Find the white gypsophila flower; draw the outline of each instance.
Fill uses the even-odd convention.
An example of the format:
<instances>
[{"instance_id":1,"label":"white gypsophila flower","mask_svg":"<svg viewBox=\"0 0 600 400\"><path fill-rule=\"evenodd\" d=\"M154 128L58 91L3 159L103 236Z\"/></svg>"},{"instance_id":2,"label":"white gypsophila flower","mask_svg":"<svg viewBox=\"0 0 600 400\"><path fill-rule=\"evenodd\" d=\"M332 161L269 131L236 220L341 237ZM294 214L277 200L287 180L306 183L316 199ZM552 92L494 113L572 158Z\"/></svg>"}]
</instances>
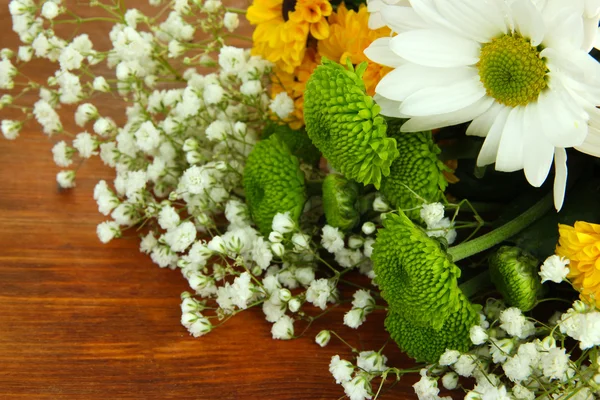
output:
<instances>
[{"instance_id":1,"label":"white gypsophila flower","mask_svg":"<svg viewBox=\"0 0 600 400\"><path fill-rule=\"evenodd\" d=\"M321 347L325 347L330 342L331 338L331 334L329 330L322 330L317 334L315 338L315 342Z\"/></svg>"},{"instance_id":2,"label":"white gypsophila flower","mask_svg":"<svg viewBox=\"0 0 600 400\"><path fill-rule=\"evenodd\" d=\"M421 370L421 377L419 381L413 385L414 390L417 395L419 400L433 400L438 399L439 390L437 382L437 379L427 376L426 371Z\"/></svg>"},{"instance_id":3,"label":"white gypsophila flower","mask_svg":"<svg viewBox=\"0 0 600 400\"><path fill-rule=\"evenodd\" d=\"M94 90L107 93L110 92L110 86L104 77L100 76L97 76L93 81L92 86Z\"/></svg>"},{"instance_id":4,"label":"white gypsophila flower","mask_svg":"<svg viewBox=\"0 0 600 400\"><path fill-rule=\"evenodd\" d=\"M188 221L182 223L174 229L169 231L164 235L166 243L170 246L172 251L176 252L180 252L184 251L193 243L196 238L196 228L192 222Z\"/></svg>"},{"instance_id":5,"label":"white gypsophila flower","mask_svg":"<svg viewBox=\"0 0 600 400\"><path fill-rule=\"evenodd\" d=\"M375 211L382 212L386 212L390 210L390 208L389 204L384 201L382 197L378 194L375 198L373 202L373 208Z\"/></svg>"},{"instance_id":6,"label":"white gypsophila flower","mask_svg":"<svg viewBox=\"0 0 600 400\"><path fill-rule=\"evenodd\" d=\"M514 347L514 340L510 338L501 339L489 338L490 342L491 342L489 347L493 362L497 364L501 363L505 361L512 351Z\"/></svg>"},{"instance_id":7,"label":"white gypsophila flower","mask_svg":"<svg viewBox=\"0 0 600 400\"><path fill-rule=\"evenodd\" d=\"M470 328L470 338L471 342L475 345L480 345L484 343L488 339L488 335L484 328L479 325L475 325Z\"/></svg>"},{"instance_id":8,"label":"white gypsophila flower","mask_svg":"<svg viewBox=\"0 0 600 400\"><path fill-rule=\"evenodd\" d=\"M545 377L551 380L557 379L562 380L566 378L566 374L569 366L569 361L570 355L566 353L566 349L554 347L549 349L549 350L541 355L541 362L542 372Z\"/></svg>"},{"instance_id":9,"label":"white gypsophila flower","mask_svg":"<svg viewBox=\"0 0 600 400\"><path fill-rule=\"evenodd\" d=\"M361 228L362 232L366 235L370 235L374 233L376 229L376 225L372 222L368 221L363 224Z\"/></svg>"},{"instance_id":10,"label":"white gypsophila flower","mask_svg":"<svg viewBox=\"0 0 600 400\"><path fill-rule=\"evenodd\" d=\"M81 99L82 93L82 89L80 80L78 76L66 71L57 71L56 76L56 80L59 85L60 102L64 104L72 104L77 102Z\"/></svg>"},{"instance_id":11,"label":"white gypsophila flower","mask_svg":"<svg viewBox=\"0 0 600 400\"><path fill-rule=\"evenodd\" d=\"M243 83L240 87L240 92L244 95L250 97L254 97L259 95L262 91L262 85L260 81L256 80L250 80L248 81Z\"/></svg>"},{"instance_id":12,"label":"white gypsophila flower","mask_svg":"<svg viewBox=\"0 0 600 400\"><path fill-rule=\"evenodd\" d=\"M115 208L111 214L111 216L115 222L119 225L124 226L130 226L134 224L135 207L129 202L125 202L120 204Z\"/></svg>"},{"instance_id":13,"label":"white gypsophila flower","mask_svg":"<svg viewBox=\"0 0 600 400\"><path fill-rule=\"evenodd\" d=\"M232 32L239 27L239 18L237 13L230 12L226 12L223 18L223 24L226 29L230 32Z\"/></svg>"},{"instance_id":14,"label":"white gypsophila flower","mask_svg":"<svg viewBox=\"0 0 600 400\"><path fill-rule=\"evenodd\" d=\"M370 311L375 307L375 301L371 295L370 292L364 289L358 289L353 295L353 299L352 304L354 308L361 308Z\"/></svg>"},{"instance_id":15,"label":"white gypsophila flower","mask_svg":"<svg viewBox=\"0 0 600 400\"><path fill-rule=\"evenodd\" d=\"M442 384L445 389L450 390L455 390L458 385L458 380L459 378L457 374L453 372L448 372L442 376Z\"/></svg>"},{"instance_id":16,"label":"white gypsophila flower","mask_svg":"<svg viewBox=\"0 0 600 400\"><path fill-rule=\"evenodd\" d=\"M513 386L512 391L513 396L518 400L534 400L535 398L535 394L531 391L525 387L519 384L517 384Z\"/></svg>"},{"instance_id":17,"label":"white gypsophila flower","mask_svg":"<svg viewBox=\"0 0 600 400\"><path fill-rule=\"evenodd\" d=\"M387 358L386 356L374 351L364 351L360 352L357 358L357 366L367 372L381 372L387 369L386 362L387 364Z\"/></svg>"},{"instance_id":18,"label":"white gypsophila flower","mask_svg":"<svg viewBox=\"0 0 600 400\"><path fill-rule=\"evenodd\" d=\"M269 322L274 323L278 321L285 313L286 305L281 302L277 303L270 300L263 302L262 309L265 315L265 319Z\"/></svg>"},{"instance_id":19,"label":"white gypsophila flower","mask_svg":"<svg viewBox=\"0 0 600 400\"><path fill-rule=\"evenodd\" d=\"M98 110L93 104L89 103L86 103L79 105L76 111L75 116L75 121L78 126L83 127L86 123L99 117Z\"/></svg>"},{"instance_id":20,"label":"white gypsophila flower","mask_svg":"<svg viewBox=\"0 0 600 400\"><path fill-rule=\"evenodd\" d=\"M65 141L60 141L54 145L52 149L53 159L56 165L60 167L67 167L71 165L72 161L71 157L74 151L69 147Z\"/></svg>"},{"instance_id":21,"label":"white gypsophila flower","mask_svg":"<svg viewBox=\"0 0 600 400\"><path fill-rule=\"evenodd\" d=\"M348 381L342 383L346 396L351 400L363 400L372 398L371 393L371 386L369 380L365 376L361 375L356 375L352 380Z\"/></svg>"},{"instance_id":22,"label":"white gypsophila flower","mask_svg":"<svg viewBox=\"0 0 600 400\"><path fill-rule=\"evenodd\" d=\"M9 11L12 16L16 16L31 13L36 10L36 6L33 0L11 0L9 4Z\"/></svg>"},{"instance_id":23,"label":"white gypsophila flower","mask_svg":"<svg viewBox=\"0 0 600 400\"><path fill-rule=\"evenodd\" d=\"M562 333L567 335L578 341L581 349L584 350L596 346L600 346L600 312L596 311L582 310L584 312L578 312L575 307L570 309L562 315L558 323Z\"/></svg>"},{"instance_id":24,"label":"white gypsophila flower","mask_svg":"<svg viewBox=\"0 0 600 400\"><path fill-rule=\"evenodd\" d=\"M516 356L510 357L503 363L502 367L505 373L506 377L510 379L513 382L520 382L525 380L529 378L532 372L530 361L525 357L518 354Z\"/></svg>"},{"instance_id":25,"label":"white gypsophila flower","mask_svg":"<svg viewBox=\"0 0 600 400\"><path fill-rule=\"evenodd\" d=\"M115 143L116 142L105 142L100 145L100 157L104 164L113 168L115 167L117 162L120 157L120 154Z\"/></svg>"},{"instance_id":26,"label":"white gypsophila flower","mask_svg":"<svg viewBox=\"0 0 600 400\"><path fill-rule=\"evenodd\" d=\"M125 194L128 198L134 198L141 190L145 189L148 179L145 170L140 170L138 171L127 171L126 179Z\"/></svg>"},{"instance_id":27,"label":"white gypsophila flower","mask_svg":"<svg viewBox=\"0 0 600 400\"><path fill-rule=\"evenodd\" d=\"M584 33L586 26L598 26L598 16L586 23L583 17L582 2L565 4L558 1L494 0L484 2L458 0L450 2L415 1L390 4L378 0L375 27L382 22L399 35L375 40L364 52L373 61L395 68L380 81L376 89L376 100L381 106L383 115L411 119L401 127L403 131L420 131L472 121L466 133L486 138L477 161L480 166L494 163L496 170L510 172L523 169L528 182L537 187L545 181L554 158L555 168L554 200L557 209L562 208L566 181L566 148L574 147L580 151L599 156L598 130L600 95L598 91L600 70L598 64L588 53L594 42ZM571 24L556 25L557 16Z\"/></svg>"},{"instance_id":28,"label":"white gypsophila flower","mask_svg":"<svg viewBox=\"0 0 600 400\"><path fill-rule=\"evenodd\" d=\"M0 89L10 90L14 88L14 84L13 77L17 74L17 70L8 58L3 58L5 59L0 60Z\"/></svg>"},{"instance_id":29,"label":"white gypsophila flower","mask_svg":"<svg viewBox=\"0 0 600 400\"><path fill-rule=\"evenodd\" d=\"M215 120L206 128L205 133L207 138L212 141L221 141L225 139L228 131L231 128L227 122L220 120Z\"/></svg>"},{"instance_id":30,"label":"white gypsophila flower","mask_svg":"<svg viewBox=\"0 0 600 400\"><path fill-rule=\"evenodd\" d=\"M567 276L570 270L567 266L571 261L561 256L556 255L552 255L545 260L541 267L539 274L542 279L542 283L547 281L551 281L557 283L561 283Z\"/></svg>"},{"instance_id":31,"label":"white gypsophila flower","mask_svg":"<svg viewBox=\"0 0 600 400\"><path fill-rule=\"evenodd\" d=\"M102 180L96 184L94 189L93 198L97 201L99 212L105 215L108 215L119 204L119 200L114 194L108 187L106 181Z\"/></svg>"},{"instance_id":32,"label":"white gypsophila flower","mask_svg":"<svg viewBox=\"0 0 600 400\"><path fill-rule=\"evenodd\" d=\"M189 312L204 311L204 305L192 297L189 292L183 292L181 295L182 302L181 302L180 306L182 313Z\"/></svg>"},{"instance_id":33,"label":"white gypsophila flower","mask_svg":"<svg viewBox=\"0 0 600 400\"><path fill-rule=\"evenodd\" d=\"M94 151L98 148L98 143L91 134L87 132L79 133L73 141L73 146L78 152L80 157L85 158L89 158L93 155L98 154Z\"/></svg>"},{"instance_id":34,"label":"white gypsophila flower","mask_svg":"<svg viewBox=\"0 0 600 400\"><path fill-rule=\"evenodd\" d=\"M335 261L341 266L345 268L349 268L357 266L363 259L363 253L359 250L353 250L344 248L339 251L335 253Z\"/></svg>"},{"instance_id":35,"label":"white gypsophila flower","mask_svg":"<svg viewBox=\"0 0 600 400\"><path fill-rule=\"evenodd\" d=\"M338 354L332 357L329 366L329 371L335 379L337 384L341 384L343 382L351 381L351 377L354 371L354 367L353 364L346 360L340 358Z\"/></svg>"},{"instance_id":36,"label":"white gypsophila flower","mask_svg":"<svg viewBox=\"0 0 600 400\"><path fill-rule=\"evenodd\" d=\"M2 134L6 139L10 140L14 140L18 137L20 132L23 125L20 121L14 121L7 119L2 119Z\"/></svg>"},{"instance_id":37,"label":"white gypsophila flower","mask_svg":"<svg viewBox=\"0 0 600 400\"><path fill-rule=\"evenodd\" d=\"M166 230L173 229L179 225L180 219L179 215L175 209L171 205L167 205L162 207L158 215L158 222L161 228Z\"/></svg>"},{"instance_id":38,"label":"white gypsophila flower","mask_svg":"<svg viewBox=\"0 0 600 400\"><path fill-rule=\"evenodd\" d=\"M306 234L300 233L297 232L292 235L291 242L292 242L294 246L294 250L298 252L304 250L308 250L310 247L310 236Z\"/></svg>"},{"instance_id":39,"label":"white gypsophila flower","mask_svg":"<svg viewBox=\"0 0 600 400\"><path fill-rule=\"evenodd\" d=\"M454 223L447 217L445 217L438 221L438 222L428 226L428 228L426 232L428 236L433 237L444 237L449 244L453 244L456 239L457 235L456 229L453 229Z\"/></svg>"},{"instance_id":40,"label":"white gypsophila flower","mask_svg":"<svg viewBox=\"0 0 600 400\"><path fill-rule=\"evenodd\" d=\"M205 86L203 96L205 103L211 105L216 104L220 102L223 98L224 93L224 89L218 84L212 84L212 83Z\"/></svg>"},{"instance_id":41,"label":"white gypsophila flower","mask_svg":"<svg viewBox=\"0 0 600 400\"><path fill-rule=\"evenodd\" d=\"M294 332L294 327L293 325L294 321L291 317L287 315L283 315L278 321L274 323L272 327L271 332L273 339L288 340L293 338Z\"/></svg>"},{"instance_id":42,"label":"white gypsophila flower","mask_svg":"<svg viewBox=\"0 0 600 400\"><path fill-rule=\"evenodd\" d=\"M41 11L41 15L45 18L49 20L52 20L58 16L61 10L58 4L52 1L46 1L43 5Z\"/></svg>"},{"instance_id":43,"label":"white gypsophila flower","mask_svg":"<svg viewBox=\"0 0 600 400\"><path fill-rule=\"evenodd\" d=\"M501 312L499 318L501 323L500 328L504 329L510 336L517 337L521 338L523 336L527 321L521 310L515 307L510 307Z\"/></svg>"},{"instance_id":44,"label":"white gypsophila flower","mask_svg":"<svg viewBox=\"0 0 600 400\"><path fill-rule=\"evenodd\" d=\"M355 235L353 235L348 238L348 247L351 249L356 249L361 248L364 242L364 240L362 237Z\"/></svg>"},{"instance_id":45,"label":"white gypsophila flower","mask_svg":"<svg viewBox=\"0 0 600 400\"><path fill-rule=\"evenodd\" d=\"M280 257L282 257L285 253L285 246L281 243L272 243L271 246L271 250L275 256Z\"/></svg>"},{"instance_id":46,"label":"white gypsophila flower","mask_svg":"<svg viewBox=\"0 0 600 400\"><path fill-rule=\"evenodd\" d=\"M160 145L161 139L160 132L154 125L151 121L146 121L142 123L134 135L136 140L136 143L139 148L146 153L150 153Z\"/></svg>"},{"instance_id":47,"label":"white gypsophila flower","mask_svg":"<svg viewBox=\"0 0 600 400\"><path fill-rule=\"evenodd\" d=\"M457 374L464 377L471 377L476 367L475 355L464 354L459 356L457 361L451 366Z\"/></svg>"},{"instance_id":48,"label":"white gypsophila flower","mask_svg":"<svg viewBox=\"0 0 600 400\"><path fill-rule=\"evenodd\" d=\"M17 56L18 60L22 61L23 62L28 62L32 59L33 55L33 48L30 46L20 46L18 50Z\"/></svg>"},{"instance_id":49,"label":"white gypsophila flower","mask_svg":"<svg viewBox=\"0 0 600 400\"><path fill-rule=\"evenodd\" d=\"M261 237L258 237L254 242L252 249L252 258L256 263L262 270L266 270L269 266L273 258L273 253L272 253L270 244Z\"/></svg>"},{"instance_id":50,"label":"white gypsophila flower","mask_svg":"<svg viewBox=\"0 0 600 400\"><path fill-rule=\"evenodd\" d=\"M57 183L58 183L61 188L66 189L72 188L76 186L75 179L75 171L71 170L65 170L57 173L56 178Z\"/></svg>"},{"instance_id":51,"label":"white gypsophila flower","mask_svg":"<svg viewBox=\"0 0 600 400\"><path fill-rule=\"evenodd\" d=\"M76 70L80 68L85 57L71 45L70 45L61 50L59 58L59 63L62 70L67 71Z\"/></svg>"},{"instance_id":52,"label":"white gypsophila flower","mask_svg":"<svg viewBox=\"0 0 600 400\"><path fill-rule=\"evenodd\" d=\"M232 198L228 200L225 206L225 216L232 225L236 225L241 227L249 225L251 222L249 215L249 211L246 204L237 199Z\"/></svg>"},{"instance_id":53,"label":"white gypsophila flower","mask_svg":"<svg viewBox=\"0 0 600 400\"><path fill-rule=\"evenodd\" d=\"M147 254L150 254L158 244L158 241L154 235L153 232L149 232L141 239L140 244L140 252Z\"/></svg>"},{"instance_id":54,"label":"white gypsophila flower","mask_svg":"<svg viewBox=\"0 0 600 400\"><path fill-rule=\"evenodd\" d=\"M233 283L231 286L231 300L234 305L240 309L246 309L249 301L253 294L254 285L251 282L251 277L248 272L244 272L239 276L235 278Z\"/></svg>"},{"instance_id":55,"label":"white gypsophila flower","mask_svg":"<svg viewBox=\"0 0 600 400\"><path fill-rule=\"evenodd\" d=\"M344 245L344 236L342 232L337 228L333 227L329 225L325 225L322 229L322 236L321 243L324 248L330 253L334 253L343 249Z\"/></svg>"},{"instance_id":56,"label":"white gypsophila flower","mask_svg":"<svg viewBox=\"0 0 600 400\"><path fill-rule=\"evenodd\" d=\"M171 40L168 44L168 57L171 58L175 58L179 57L185 53L186 49L186 47L180 42L174 39L175 40Z\"/></svg>"},{"instance_id":57,"label":"white gypsophila flower","mask_svg":"<svg viewBox=\"0 0 600 400\"><path fill-rule=\"evenodd\" d=\"M283 234L291 232L294 230L296 224L295 224L290 215L290 211L283 213L277 213L274 217L272 223L272 230Z\"/></svg>"},{"instance_id":58,"label":"white gypsophila flower","mask_svg":"<svg viewBox=\"0 0 600 400\"><path fill-rule=\"evenodd\" d=\"M187 328L190 334L195 337L199 337L208 333L212 330L212 325L208 319L198 312L187 312L182 314L181 321L182 325Z\"/></svg>"},{"instance_id":59,"label":"white gypsophila flower","mask_svg":"<svg viewBox=\"0 0 600 400\"><path fill-rule=\"evenodd\" d=\"M454 364L458 359L461 353L456 350L445 349L447 350L441 355L439 359L438 364L442 366L448 366Z\"/></svg>"},{"instance_id":60,"label":"white gypsophila flower","mask_svg":"<svg viewBox=\"0 0 600 400\"><path fill-rule=\"evenodd\" d=\"M294 102L292 98L285 92L280 92L274 97L269 106L269 109L274 113L281 119L285 119L289 117L294 111Z\"/></svg>"},{"instance_id":61,"label":"white gypsophila flower","mask_svg":"<svg viewBox=\"0 0 600 400\"><path fill-rule=\"evenodd\" d=\"M315 279L315 272L313 268L309 267L301 267L295 269L294 276L295 280L303 286L307 286L311 284ZM328 301L332 302L334 301L337 294L334 286L331 292L332 298Z\"/></svg>"},{"instance_id":62,"label":"white gypsophila flower","mask_svg":"<svg viewBox=\"0 0 600 400\"><path fill-rule=\"evenodd\" d=\"M365 257L370 258L372 254L373 250L373 245L375 242L376 241L372 238L367 238L364 243L363 246L363 252Z\"/></svg>"},{"instance_id":63,"label":"white gypsophila flower","mask_svg":"<svg viewBox=\"0 0 600 400\"><path fill-rule=\"evenodd\" d=\"M327 279L322 278L317 280L313 280L310 285L306 292L306 300L311 303L323 310L326 308L327 302L334 302L334 298L333 294L334 288L333 283Z\"/></svg>"},{"instance_id":64,"label":"white gypsophila flower","mask_svg":"<svg viewBox=\"0 0 600 400\"><path fill-rule=\"evenodd\" d=\"M359 328L366 320L366 312L361 308L353 308L345 313L343 319L344 325L345 325L353 329Z\"/></svg>"},{"instance_id":65,"label":"white gypsophila flower","mask_svg":"<svg viewBox=\"0 0 600 400\"><path fill-rule=\"evenodd\" d=\"M219 0L209 0L205 1L203 6L204 10L208 13L213 13L217 12L222 5L221 1Z\"/></svg>"},{"instance_id":66,"label":"white gypsophila flower","mask_svg":"<svg viewBox=\"0 0 600 400\"><path fill-rule=\"evenodd\" d=\"M102 243L106 243L110 242L113 238L117 238L121 236L121 232L119 227L117 223L113 221L107 221L100 223L97 227L97 235L99 239Z\"/></svg>"},{"instance_id":67,"label":"white gypsophila flower","mask_svg":"<svg viewBox=\"0 0 600 400\"><path fill-rule=\"evenodd\" d=\"M444 217L444 207L441 203L438 202L434 203L429 204L425 203L421 206L420 215L423 220L428 227L437 225Z\"/></svg>"},{"instance_id":68,"label":"white gypsophila flower","mask_svg":"<svg viewBox=\"0 0 600 400\"><path fill-rule=\"evenodd\" d=\"M44 100L39 99L34 105L33 113L37 121L42 125L44 133L50 135L60 132L63 128L58 115L49 103Z\"/></svg>"},{"instance_id":69,"label":"white gypsophila flower","mask_svg":"<svg viewBox=\"0 0 600 400\"><path fill-rule=\"evenodd\" d=\"M244 69L246 62L246 58L245 54L244 49L226 45L220 48L218 59L218 63L221 68L222 73L227 74L236 74L240 72Z\"/></svg>"}]
</instances>

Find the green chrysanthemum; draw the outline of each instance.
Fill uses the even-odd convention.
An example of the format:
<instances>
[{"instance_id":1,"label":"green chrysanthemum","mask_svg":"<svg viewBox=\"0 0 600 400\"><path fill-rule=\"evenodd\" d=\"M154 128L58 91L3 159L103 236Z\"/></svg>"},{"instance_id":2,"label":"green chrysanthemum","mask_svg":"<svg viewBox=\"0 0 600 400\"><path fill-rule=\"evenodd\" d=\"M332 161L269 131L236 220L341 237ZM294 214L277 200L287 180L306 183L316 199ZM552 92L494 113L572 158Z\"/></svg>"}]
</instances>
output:
<instances>
[{"instance_id":1,"label":"green chrysanthemum","mask_svg":"<svg viewBox=\"0 0 600 400\"><path fill-rule=\"evenodd\" d=\"M268 139L258 142L248 157L244 172L243 182L248 206L253 220L262 234L267 235L271 232L272 220L277 213L289 212L292 219L297 221L303 209L306 198L303 172L299 169L299 161L291 152L282 139L278 135L273 135Z\"/></svg>"},{"instance_id":2,"label":"green chrysanthemum","mask_svg":"<svg viewBox=\"0 0 600 400\"><path fill-rule=\"evenodd\" d=\"M379 230L373 252L372 259L377 282L381 290L381 294L388 303L392 312L401 312L406 319L420 324L427 324L438 330L459 308L459 297L462 293L457 284L457 279L461 273L460 269L450 261L447 255L441 248L438 242L430 238L419 228L414 225L401 211L399 215L389 214L383 222L384 228Z\"/></svg>"},{"instance_id":3,"label":"green chrysanthemum","mask_svg":"<svg viewBox=\"0 0 600 400\"><path fill-rule=\"evenodd\" d=\"M361 64L355 69L350 64L347 69L336 63L323 58L323 64L317 67L308 80L304 97L304 113L307 132L312 141L334 168L349 178L365 184L374 184L376 188L380 187L382 177L389 175L391 162L398 156L395 140L386 136L386 122L379 114L380 108L366 93L364 83L361 78L367 66L366 62Z\"/></svg>"},{"instance_id":4,"label":"green chrysanthemum","mask_svg":"<svg viewBox=\"0 0 600 400\"><path fill-rule=\"evenodd\" d=\"M489 265L490 277L497 289L502 295L507 304L517 307L523 311L529 311L534 307L537 301L538 297L542 292L542 285L538 273L538 260L527 252L517 247L503 246L495 254L490 257Z\"/></svg>"},{"instance_id":5,"label":"green chrysanthemum","mask_svg":"<svg viewBox=\"0 0 600 400\"><path fill-rule=\"evenodd\" d=\"M357 208L357 203L359 192L358 184L338 174L330 174L325 179L323 183L323 207L327 222L331 226L336 227L344 231L347 231L355 227L360 222L360 214Z\"/></svg>"},{"instance_id":6,"label":"green chrysanthemum","mask_svg":"<svg viewBox=\"0 0 600 400\"><path fill-rule=\"evenodd\" d=\"M440 329L435 329L427 324L420 324L406 318L403 313L389 312L385 322L386 328L400 349L416 360L431 363L436 363L444 352L449 349L465 352L471 347L470 334L470 328L479 322L478 307L470 303L461 292L458 299L459 308L452 313Z\"/></svg>"},{"instance_id":7,"label":"green chrysanthemum","mask_svg":"<svg viewBox=\"0 0 600 400\"><path fill-rule=\"evenodd\" d=\"M286 144L292 153L307 164L312 165L317 165L320 159L321 155L319 151L312 143L305 130L293 130L287 125L279 125L271 122L265 129L263 133L263 140L274 134L280 137Z\"/></svg>"},{"instance_id":8,"label":"green chrysanthemum","mask_svg":"<svg viewBox=\"0 0 600 400\"><path fill-rule=\"evenodd\" d=\"M414 220L419 219L420 206L425 202L430 203L440 200L443 192L446 188L447 182L442 172L449 169L436 157L441 151L434 142L430 131L413 133L400 133L401 121L397 120L388 124L388 134L396 140L400 156L395 159L390 168L390 175L382 179L381 192L391 205L404 211L408 217Z\"/></svg>"}]
</instances>

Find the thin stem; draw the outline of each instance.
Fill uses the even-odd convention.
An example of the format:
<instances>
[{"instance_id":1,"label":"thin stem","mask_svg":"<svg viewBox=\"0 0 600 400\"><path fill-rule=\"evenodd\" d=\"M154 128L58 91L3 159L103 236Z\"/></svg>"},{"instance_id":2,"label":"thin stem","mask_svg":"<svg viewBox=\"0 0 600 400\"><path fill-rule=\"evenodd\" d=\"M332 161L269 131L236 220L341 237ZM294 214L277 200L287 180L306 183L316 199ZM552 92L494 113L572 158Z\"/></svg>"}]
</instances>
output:
<instances>
[{"instance_id":1,"label":"thin stem","mask_svg":"<svg viewBox=\"0 0 600 400\"><path fill-rule=\"evenodd\" d=\"M485 270L485 271L459 285L459 287L465 295L469 298L488 286L489 286L490 282L490 277L489 270Z\"/></svg>"},{"instance_id":2,"label":"thin stem","mask_svg":"<svg viewBox=\"0 0 600 400\"><path fill-rule=\"evenodd\" d=\"M516 218L502 226L476 239L465 242L448 249L448 253L455 262L486 250L498 244L520 232L529 226L549 211L553 204L553 196L550 192L530 208Z\"/></svg>"},{"instance_id":3,"label":"thin stem","mask_svg":"<svg viewBox=\"0 0 600 400\"><path fill-rule=\"evenodd\" d=\"M231 7L226 7L226 11L234 13L241 14L245 15L247 11L243 9Z\"/></svg>"}]
</instances>

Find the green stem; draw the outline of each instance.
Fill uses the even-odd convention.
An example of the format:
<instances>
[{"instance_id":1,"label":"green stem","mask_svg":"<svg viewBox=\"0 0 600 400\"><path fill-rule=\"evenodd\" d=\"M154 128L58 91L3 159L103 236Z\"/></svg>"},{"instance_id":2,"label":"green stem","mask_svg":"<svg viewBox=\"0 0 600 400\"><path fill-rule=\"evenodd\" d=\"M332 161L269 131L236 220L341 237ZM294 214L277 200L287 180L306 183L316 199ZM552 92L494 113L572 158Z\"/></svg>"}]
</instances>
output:
<instances>
[{"instance_id":1,"label":"green stem","mask_svg":"<svg viewBox=\"0 0 600 400\"><path fill-rule=\"evenodd\" d=\"M246 10L245 9L241 9L232 7L226 7L226 11L234 13L242 14L244 15L246 14Z\"/></svg>"},{"instance_id":2,"label":"green stem","mask_svg":"<svg viewBox=\"0 0 600 400\"><path fill-rule=\"evenodd\" d=\"M460 288L467 298L470 298L484 289L491 284L489 270L485 270L485 271L479 274L463 283L459 285L459 289Z\"/></svg>"},{"instance_id":3,"label":"green stem","mask_svg":"<svg viewBox=\"0 0 600 400\"><path fill-rule=\"evenodd\" d=\"M526 211L511 221L496 229L478 238L460 244L448 249L448 253L455 262L486 250L502 242L518 233L526 228L545 214L553 207L553 194L549 193Z\"/></svg>"}]
</instances>

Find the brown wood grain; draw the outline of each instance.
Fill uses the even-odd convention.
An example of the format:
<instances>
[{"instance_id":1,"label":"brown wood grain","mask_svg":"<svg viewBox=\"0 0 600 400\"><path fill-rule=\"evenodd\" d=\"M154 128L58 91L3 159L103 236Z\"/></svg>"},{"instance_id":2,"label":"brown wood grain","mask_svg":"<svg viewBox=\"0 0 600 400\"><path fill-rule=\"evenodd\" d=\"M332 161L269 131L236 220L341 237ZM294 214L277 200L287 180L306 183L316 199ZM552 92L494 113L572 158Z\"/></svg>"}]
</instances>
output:
<instances>
[{"instance_id":1,"label":"brown wood grain","mask_svg":"<svg viewBox=\"0 0 600 400\"><path fill-rule=\"evenodd\" d=\"M57 139L45 137L36 123L28 123L17 141L0 140L0 399L164 399L175 398L208 399L335 399L344 396L342 391L327 371L330 358L334 353L349 359L351 351L336 340L323 350L314 343L313 337L326 325L318 320L303 338L292 341L271 340L270 327L259 309L250 310L235 317L205 337L193 339L180 324L179 294L189 288L179 272L159 268L138 251L138 240L134 237L114 241L107 245L100 244L95 233L96 225L105 219L97 210L91 193L98 179L111 179L113 172L96 160L88 161L79 169L76 190L60 191L54 181L59 169L53 163L50 149ZM342 327L344 307L334 309L327 319L358 350L378 349L389 339L383 328L383 313L378 311L357 331ZM1 48L17 44L7 10L8 0L1 0ZM379 398L413 398L412 378L407 378ZM390 342L384 352L391 358L388 364L400 367L411 365ZM52 70L36 64L29 73L40 80ZM61 117L72 119L72 108L64 107ZM119 108L107 101L105 110ZM93 37L95 44L102 31Z\"/></svg>"}]
</instances>

